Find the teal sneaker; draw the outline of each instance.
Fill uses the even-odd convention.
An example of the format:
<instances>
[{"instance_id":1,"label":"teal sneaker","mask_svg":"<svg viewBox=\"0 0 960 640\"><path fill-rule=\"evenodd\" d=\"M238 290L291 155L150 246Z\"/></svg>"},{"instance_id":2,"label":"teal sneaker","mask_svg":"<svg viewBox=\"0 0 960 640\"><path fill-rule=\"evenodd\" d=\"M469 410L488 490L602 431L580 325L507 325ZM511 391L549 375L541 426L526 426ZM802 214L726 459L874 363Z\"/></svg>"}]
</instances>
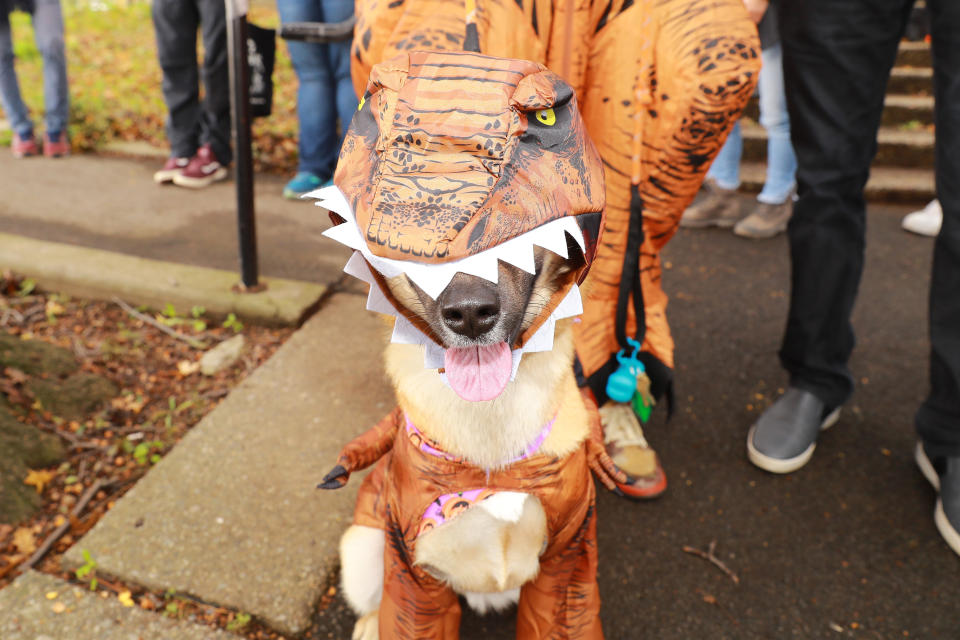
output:
<instances>
[{"instance_id":1,"label":"teal sneaker","mask_svg":"<svg viewBox=\"0 0 960 640\"><path fill-rule=\"evenodd\" d=\"M287 199L299 199L302 195L319 188L324 185L322 180L316 175L310 172L302 171L296 174L285 186L283 190L283 197Z\"/></svg>"}]
</instances>

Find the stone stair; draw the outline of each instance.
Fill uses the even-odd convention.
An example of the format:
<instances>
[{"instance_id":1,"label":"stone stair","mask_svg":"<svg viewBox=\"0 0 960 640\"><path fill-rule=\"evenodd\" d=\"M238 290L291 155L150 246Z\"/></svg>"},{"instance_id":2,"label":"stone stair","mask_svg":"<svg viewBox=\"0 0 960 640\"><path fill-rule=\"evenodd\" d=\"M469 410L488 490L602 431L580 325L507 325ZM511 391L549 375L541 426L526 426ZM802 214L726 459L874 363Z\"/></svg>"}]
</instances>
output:
<instances>
[{"instance_id":1,"label":"stone stair","mask_svg":"<svg viewBox=\"0 0 960 640\"><path fill-rule=\"evenodd\" d=\"M925 202L935 197L934 162L934 100L932 94L933 71L931 67L930 46L924 42L902 42L888 85L881 125L878 135L878 147L866 190L867 199L891 202ZM766 132L757 122L759 115L757 100L755 96L748 105L742 125L744 146L741 176L744 190L758 192L762 187L765 176Z\"/></svg>"}]
</instances>

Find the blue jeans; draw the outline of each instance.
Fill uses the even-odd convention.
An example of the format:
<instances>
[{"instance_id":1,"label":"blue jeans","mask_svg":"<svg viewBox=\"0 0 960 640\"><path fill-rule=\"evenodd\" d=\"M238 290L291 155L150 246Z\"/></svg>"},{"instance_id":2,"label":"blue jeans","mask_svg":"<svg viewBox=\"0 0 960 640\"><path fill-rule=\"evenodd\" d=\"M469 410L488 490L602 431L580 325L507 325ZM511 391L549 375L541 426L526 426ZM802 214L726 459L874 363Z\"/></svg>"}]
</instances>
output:
<instances>
[{"instance_id":1,"label":"blue jeans","mask_svg":"<svg viewBox=\"0 0 960 640\"><path fill-rule=\"evenodd\" d=\"M784 202L794 188L797 162L790 138L790 128L784 89L781 45L777 44L762 51L762 67L758 80L760 123L767 131L767 162L766 179L758 200L763 203L778 204ZM716 157L707 175L715 180L720 187L727 189L737 189L740 183L739 170L742 151L742 136L739 122L737 122L724 145Z\"/></svg>"},{"instance_id":2,"label":"blue jeans","mask_svg":"<svg viewBox=\"0 0 960 640\"><path fill-rule=\"evenodd\" d=\"M69 98L67 78L63 19L59 0L37 0L32 20L35 42L43 61L45 122L47 134L54 138L66 130L69 116ZM33 126L28 109L22 99L14 66L14 52L9 21L0 18L0 100L14 132L21 138L33 137Z\"/></svg>"},{"instance_id":3,"label":"blue jeans","mask_svg":"<svg viewBox=\"0 0 960 640\"><path fill-rule=\"evenodd\" d=\"M350 76L350 41L322 44L288 41L287 46L299 81L297 108L300 133L299 138L299 170L310 172L325 180L333 175L345 131L349 125L358 103ZM300 22L305 21L334 23L345 20L353 14L354 0L276 0L281 22ZM338 118L340 123L340 135L336 134Z\"/></svg>"}]
</instances>

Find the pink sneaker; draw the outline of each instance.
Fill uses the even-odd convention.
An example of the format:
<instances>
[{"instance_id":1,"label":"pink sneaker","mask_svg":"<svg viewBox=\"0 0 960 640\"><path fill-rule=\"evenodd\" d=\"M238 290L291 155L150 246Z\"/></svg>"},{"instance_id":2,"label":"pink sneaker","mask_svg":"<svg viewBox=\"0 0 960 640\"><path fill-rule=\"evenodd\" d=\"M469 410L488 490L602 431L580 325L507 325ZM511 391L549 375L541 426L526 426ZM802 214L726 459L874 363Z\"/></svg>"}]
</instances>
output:
<instances>
[{"instance_id":1,"label":"pink sneaker","mask_svg":"<svg viewBox=\"0 0 960 640\"><path fill-rule=\"evenodd\" d=\"M56 137L56 139L52 139L48 134L44 133L43 153L45 157L52 158L56 158L69 155L71 150L69 141L65 133L61 132Z\"/></svg>"},{"instance_id":2,"label":"pink sneaker","mask_svg":"<svg viewBox=\"0 0 960 640\"><path fill-rule=\"evenodd\" d=\"M190 159L185 157L170 157L160 170L156 171L153 175L154 181L158 184L173 183L174 178L178 175L188 166Z\"/></svg>"},{"instance_id":3,"label":"pink sneaker","mask_svg":"<svg viewBox=\"0 0 960 640\"><path fill-rule=\"evenodd\" d=\"M12 152L15 158L22 158L39 155L39 149L33 136L26 138L22 138L14 132L11 146Z\"/></svg>"},{"instance_id":4,"label":"pink sneaker","mask_svg":"<svg viewBox=\"0 0 960 640\"><path fill-rule=\"evenodd\" d=\"M173 177L173 183L179 186L194 188L202 188L208 186L214 182L225 179L228 173L227 169L218 161L209 144L200 147L185 169Z\"/></svg>"}]
</instances>

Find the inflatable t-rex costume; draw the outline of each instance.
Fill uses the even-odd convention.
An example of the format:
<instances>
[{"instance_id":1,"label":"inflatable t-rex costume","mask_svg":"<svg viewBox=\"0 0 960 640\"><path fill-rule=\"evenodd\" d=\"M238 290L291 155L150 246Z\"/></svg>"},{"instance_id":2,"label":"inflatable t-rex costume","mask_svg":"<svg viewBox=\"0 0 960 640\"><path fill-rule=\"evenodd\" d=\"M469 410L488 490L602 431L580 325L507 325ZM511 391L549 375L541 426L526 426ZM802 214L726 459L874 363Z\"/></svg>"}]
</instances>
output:
<instances>
[{"instance_id":1,"label":"inflatable t-rex costume","mask_svg":"<svg viewBox=\"0 0 960 640\"><path fill-rule=\"evenodd\" d=\"M650 377L654 398L672 391L673 344L665 313L668 299L661 286L660 251L674 233L683 212L694 197L711 162L752 93L761 62L756 31L740 0L358 0L352 69L355 88L362 94L372 64L412 49L472 50L540 62L565 79L577 93L588 132L598 147L606 168L606 225L591 276L590 296L575 337L583 377L602 405L606 401L605 383L617 365L616 354L631 336L642 340L641 358Z\"/></svg>"},{"instance_id":2,"label":"inflatable t-rex costume","mask_svg":"<svg viewBox=\"0 0 960 640\"><path fill-rule=\"evenodd\" d=\"M352 246L371 285L371 300L382 294L405 319L427 335L431 330L392 299L384 280L396 268L427 291L439 291L455 269L482 275L488 262L496 269L498 260L525 262L537 244L566 257L572 241L580 244L585 263L542 309L537 320L512 346L515 352L541 342L540 350L553 349L553 324L571 295L595 256L604 203L603 170L599 155L586 134L571 87L538 63L459 52L409 52L375 66L345 141L334 183L344 195L339 205L323 200L339 225L327 233ZM380 638L428 640L456 637L461 613L455 592L414 562L417 538L488 496L507 491L535 495L546 512L547 540L536 579L523 585L519 604L517 638L602 639L596 578L595 497L591 469L610 487L617 471L604 451L597 410L588 393L581 396L589 421L585 438L563 457L539 452L555 421L551 420L526 450L495 468L486 469L445 453L413 424L402 405L342 450L335 469L324 480L323 488L341 487L353 471L376 465L360 488L353 523L386 531L385 580L379 612ZM437 284L434 273L446 273Z\"/></svg>"}]
</instances>

